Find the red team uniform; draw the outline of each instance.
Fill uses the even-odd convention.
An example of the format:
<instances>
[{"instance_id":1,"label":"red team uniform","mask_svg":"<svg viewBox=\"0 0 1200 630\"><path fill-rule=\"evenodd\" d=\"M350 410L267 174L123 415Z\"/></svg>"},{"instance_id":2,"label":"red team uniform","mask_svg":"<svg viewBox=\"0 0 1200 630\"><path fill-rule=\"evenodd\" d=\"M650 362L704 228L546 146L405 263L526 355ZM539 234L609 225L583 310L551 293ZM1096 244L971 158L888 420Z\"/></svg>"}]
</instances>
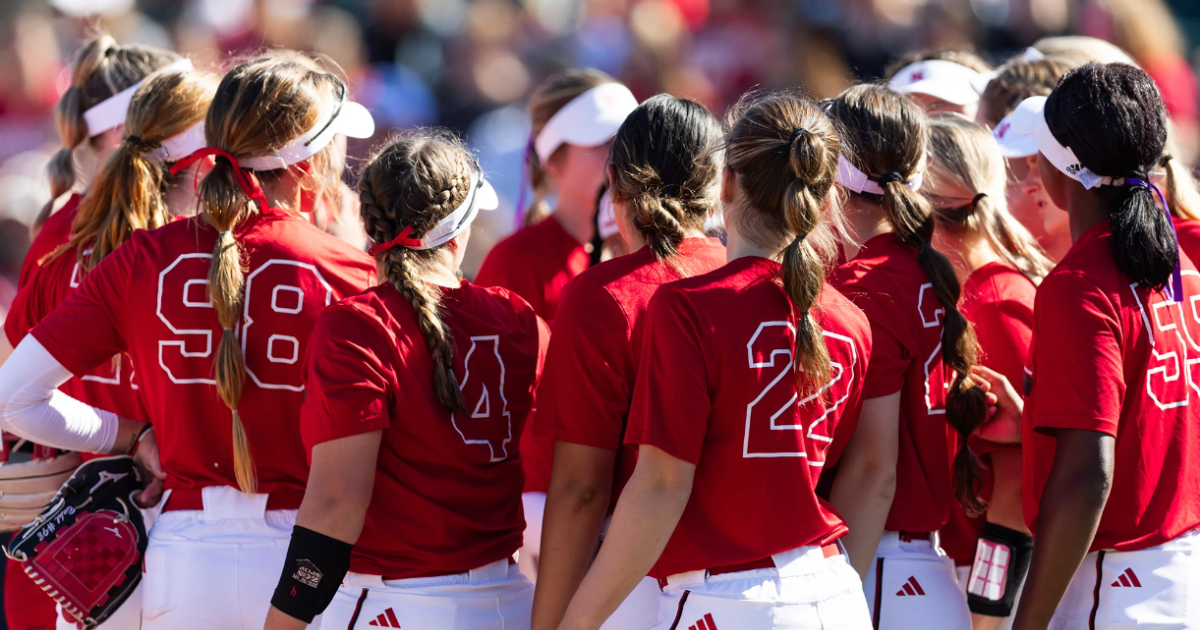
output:
<instances>
[{"instance_id":1,"label":"red team uniform","mask_svg":"<svg viewBox=\"0 0 1200 630\"><path fill-rule=\"evenodd\" d=\"M974 326L980 350L979 363L1000 373L1019 391L1025 376L1024 368L1032 338L1034 301L1036 288L1028 278L1012 267L997 262L985 265L974 271L963 284L960 311ZM943 549L961 570L971 567L975 557L977 541L986 521L985 516L971 518L958 506L952 506L949 522L939 531ZM1019 446L1002 446L972 440L971 447L979 457L998 448L1019 450ZM984 467L985 478L982 498L988 499L991 492L991 468Z\"/></svg>"},{"instance_id":2,"label":"red team uniform","mask_svg":"<svg viewBox=\"0 0 1200 630\"><path fill-rule=\"evenodd\" d=\"M242 248L246 273L242 317L237 332L246 367L245 388L239 407L257 468L259 498L246 499L236 487L229 411L215 388L213 357L222 329L207 297L207 280L217 232L201 219L177 221L154 231L139 231L89 273L76 291L30 332L57 361L77 375L87 374L119 352L128 353L139 367L139 391L156 434L169 493L163 510L179 514L174 520L164 513L151 531L144 602L145 628L241 627L240 606L217 606L217 602L256 599L264 617L289 533L286 514L272 525L277 510L297 510L304 492L308 468L297 422L304 393L303 360L316 315L327 305L372 283L375 264L364 253L321 231L294 213L272 208L242 220L233 233ZM230 519L259 519L276 539L267 540L265 553L250 545L204 544L203 556L197 556L193 536L207 536ZM182 588L202 594L184 601L170 595Z\"/></svg>"},{"instance_id":3,"label":"red team uniform","mask_svg":"<svg viewBox=\"0 0 1200 630\"><path fill-rule=\"evenodd\" d=\"M1057 611L1050 628L1135 627L1152 620L1179 628L1195 617L1187 612L1189 596L1173 591L1193 583L1188 562L1168 560L1174 553L1195 556L1200 545L1195 530L1200 524L1200 471L1194 464L1200 456L1200 429L1194 408L1200 398L1200 325L1194 305L1200 293L1200 277L1189 259L1182 255L1183 291L1182 304L1169 301L1163 292L1137 287L1112 259L1112 227L1104 220L1081 235L1063 260L1038 288L1032 357L1033 389L1026 399L1024 419L1024 516L1032 531L1036 525L1041 495L1055 458L1054 429L1079 429L1102 432L1116 438L1112 487L1091 548Z\"/></svg>"},{"instance_id":4,"label":"red team uniform","mask_svg":"<svg viewBox=\"0 0 1200 630\"><path fill-rule=\"evenodd\" d=\"M614 509L620 494L635 468L637 451L623 442L644 341L646 309L653 294L663 284L680 279L682 273L691 276L707 273L726 264L726 247L716 238L687 238L681 242L677 255L667 262L659 261L649 247L590 268L571 282L563 297L547 359L546 377L541 389L535 432L556 440L617 451L609 513ZM657 615L659 589L653 580L645 580L607 622L605 628L626 628L647 618L653 620Z\"/></svg>"},{"instance_id":5,"label":"red team uniform","mask_svg":"<svg viewBox=\"0 0 1200 630\"><path fill-rule=\"evenodd\" d=\"M834 369L823 391L798 401L792 357L796 314L779 284L779 263L747 256L708 274L664 285L651 301L646 317L645 343L625 440L626 444L649 445L697 466L690 498L677 527L650 573L665 587L659 620L674 618L684 622L720 612L724 598L704 595L732 589L755 569L778 569L780 577L802 580L799 591L816 601L847 598L861 602L857 576L845 561L836 567L825 560L841 553L833 544L847 531L844 522L814 490L835 433L852 432L861 393L872 342L867 321L861 312L829 285L811 314L822 326ZM760 611L747 615L746 602L740 602L736 616L756 628L781 613L790 624L817 613L804 605L773 611L773 603L763 602ZM824 627L845 627L827 618ZM846 579L831 579L829 570Z\"/></svg>"},{"instance_id":6,"label":"red team uniform","mask_svg":"<svg viewBox=\"0 0 1200 630\"><path fill-rule=\"evenodd\" d=\"M322 314L312 337L307 377L308 397L303 408L303 434L306 447L360 434L383 430L374 488L363 531L354 547L349 575L322 619L333 627L345 627L353 617L364 627L367 620L398 618L395 627L453 627L437 614L453 614L453 600L441 608L428 604L429 594L404 594L388 590L383 581L404 580L409 587L424 584L421 580L461 574L509 577L511 557L521 546L524 523L520 498L523 480L519 439L533 404L549 334L547 327L523 299L504 289L478 287L464 280L460 288L442 290L442 316L455 341L454 366L470 415L453 414L444 408L433 391L433 367L412 306L391 284L384 284L333 305ZM526 627L533 587L521 578L521 588L488 605L506 612L523 601Z\"/></svg>"},{"instance_id":7,"label":"red team uniform","mask_svg":"<svg viewBox=\"0 0 1200 630\"><path fill-rule=\"evenodd\" d=\"M38 267L41 259L51 253L61 245L67 242L72 231L72 225L83 197L80 193L71 193L62 207L48 217L42 227L34 238L23 262L18 283L18 288L24 287ZM9 327L6 320L6 332ZM9 332L10 340L13 333Z\"/></svg>"},{"instance_id":8,"label":"red team uniform","mask_svg":"<svg viewBox=\"0 0 1200 630\"><path fill-rule=\"evenodd\" d=\"M942 308L914 249L902 243L890 232L873 237L865 243L857 256L837 269L830 282L865 312L871 323L873 349L862 396L864 400L901 393L895 494L879 550L863 585L878 629L889 626L880 619L917 617L933 601L950 606L943 614L952 627L969 618L965 597L958 589L953 564L935 551L935 534L949 519L951 511L957 508L951 483L951 464L957 448L957 435L945 420L946 389L952 374L941 364ZM907 595L906 587L926 593L921 599Z\"/></svg>"},{"instance_id":9,"label":"red team uniform","mask_svg":"<svg viewBox=\"0 0 1200 630\"><path fill-rule=\"evenodd\" d=\"M1173 218L1178 240L1179 247L1182 253L1190 259L1194 261L1200 258L1200 220L1193 220Z\"/></svg>"}]
</instances>

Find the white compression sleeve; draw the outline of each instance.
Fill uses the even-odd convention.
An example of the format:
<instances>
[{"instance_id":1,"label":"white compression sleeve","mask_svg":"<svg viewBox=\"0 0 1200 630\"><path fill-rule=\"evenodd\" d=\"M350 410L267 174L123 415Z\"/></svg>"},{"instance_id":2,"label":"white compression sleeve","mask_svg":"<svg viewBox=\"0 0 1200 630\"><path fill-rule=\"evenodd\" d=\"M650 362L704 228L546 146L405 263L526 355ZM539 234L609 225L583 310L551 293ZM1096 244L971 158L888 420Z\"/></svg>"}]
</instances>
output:
<instances>
[{"instance_id":1,"label":"white compression sleeve","mask_svg":"<svg viewBox=\"0 0 1200 630\"><path fill-rule=\"evenodd\" d=\"M33 336L27 335L0 368L0 428L37 443L67 450L104 453L111 451L118 433L119 419L116 414L92 407L55 389L72 376Z\"/></svg>"}]
</instances>

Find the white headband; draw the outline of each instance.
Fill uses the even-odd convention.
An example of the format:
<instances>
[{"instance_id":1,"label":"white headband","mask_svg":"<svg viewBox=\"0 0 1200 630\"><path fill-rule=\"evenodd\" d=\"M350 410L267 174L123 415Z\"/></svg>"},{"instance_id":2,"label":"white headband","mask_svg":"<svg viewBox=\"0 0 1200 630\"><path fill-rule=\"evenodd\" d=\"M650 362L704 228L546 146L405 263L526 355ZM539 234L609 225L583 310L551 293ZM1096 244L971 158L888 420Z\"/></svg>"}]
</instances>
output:
<instances>
[{"instance_id":1,"label":"white headband","mask_svg":"<svg viewBox=\"0 0 1200 630\"><path fill-rule=\"evenodd\" d=\"M494 210L499 204L497 193L476 166L471 175L471 190L467 198L453 211L441 220L419 239L410 237L412 230L411 226L405 228L391 240L377 244L369 249L369 254L373 256L397 246L418 250L427 250L440 246L456 237L472 223L480 210Z\"/></svg>"},{"instance_id":2,"label":"white headband","mask_svg":"<svg viewBox=\"0 0 1200 630\"><path fill-rule=\"evenodd\" d=\"M149 156L165 161L174 161L186 156L206 146L205 123L201 121L177 135L173 136L162 142L161 146L149 152Z\"/></svg>"},{"instance_id":3,"label":"white headband","mask_svg":"<svg viewBox=\"0 0 1200 630\"><path fill-rule=\"evenodd\" d=\"M844 187L854 192L881 195L885 192L879 183L870 179L867 174L858 169L843 156L839 155L838 167L838 182ZM919 190L923 181L923 173L919 170L909 181L902 184L913 192Z\"/></svg>"},{"instance_id":4,"label":"white headband","mask_svg":"<svg viewBox=\"0 0 1200 630\"><path fill-rule=\"evenodd\" d=\"M275 152L270 154L243 158L240 162L243 167L251 170L266 171L281 169L303 161L317 154L329 144L337 134L358 138L368 138L374 134L375 128L373 117L365 107L355 102L346 100L344 90L335 104L332 112L322 112L314 127Z\"/></svg>"},{"instance_id":5,"label":"white headband","mask_svg":"<svg viewBox=\"0 0 1200 630\"><path fill-rule=\"evenodd\" d=\"M540 161L544 164L560 145L569 144L586 147L598 146L615 136L622 123L638 105L638 101L626 86L619 83L605 83L589 90L578 96L552 115L534 141L534 149Z\"/></svg>"},{"instance_id":6,"label":"white headband","mask_svg":"<svg viewBox=\"0 0 1200 630\"><path fill-rule=\"evenodd\" d=\"M138 82L90 108L83 113L89 137L94 137L124 124L129 106L135 93L150 77L159 72L176 71L190 72L193 68L192 62L188 59L184 58L160 69Z\"/></svg>"}]
</instances>

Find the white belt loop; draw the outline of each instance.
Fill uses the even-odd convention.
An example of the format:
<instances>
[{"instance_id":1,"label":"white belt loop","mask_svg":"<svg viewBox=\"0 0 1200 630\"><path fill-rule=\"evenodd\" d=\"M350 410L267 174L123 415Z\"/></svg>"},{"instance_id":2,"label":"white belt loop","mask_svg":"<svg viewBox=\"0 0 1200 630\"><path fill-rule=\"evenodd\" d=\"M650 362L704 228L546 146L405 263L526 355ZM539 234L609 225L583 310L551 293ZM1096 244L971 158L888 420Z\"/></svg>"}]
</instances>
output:
<instances>
[{"instance_id":1,"label":"white belt loop","mask_svg":"<svg viewBox=\"0 0 1200 630\"><path fill-rule=\"evenodd\" d=\"M253 494L248 497L239 490L228 486L210 486L202 489L203 513L203 519L207 521L249 519L264 520L269 494Z\"/></svg>"},{"instance_id":2,"label":"white belt loop","mask_svg":"<svg viewBox=\"0 0 1200 630\"><path fill-rule=\"evenodd\" d=\"M506 558L468 571L468 583L486 583L500 581L507 579L508 575L509 560Z\"/></svg>"}]
</instances>

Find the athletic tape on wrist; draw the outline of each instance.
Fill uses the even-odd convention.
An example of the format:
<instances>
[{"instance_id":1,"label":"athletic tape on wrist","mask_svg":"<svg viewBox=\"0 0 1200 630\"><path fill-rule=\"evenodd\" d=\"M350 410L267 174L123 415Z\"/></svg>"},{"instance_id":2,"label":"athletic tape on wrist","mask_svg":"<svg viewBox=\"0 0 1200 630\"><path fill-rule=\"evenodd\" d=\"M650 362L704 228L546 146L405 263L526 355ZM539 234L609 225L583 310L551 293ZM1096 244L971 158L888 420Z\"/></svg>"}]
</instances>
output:
<instances>
[{"instance_id":1,"label":"athletic tape on wrist","mask_svg":"<svg viewBox=\"0 0 1200 630\"><path fill-rule=\"evenodd\" d=\"M271 600L272 606L297 619L309 623L326 609L334 597L349 568L352 545L297 525L294 529L282 573Z\"/></svg>"},{"instance_id":2,"label":"athletic tape on wrist","mask_svg":"<svg viewBox=\"0 0 1200 630\"><path fill-rule=\"evenodd\" d=\"M969 607L972 613L996 617L1007 617L1012 613L1018 589L1028 570L1032 554L1033 539L1030 535L992 523L987 523L978 540L975 558L968 581L967 591Z\"/></svg>"}]
</instances>

